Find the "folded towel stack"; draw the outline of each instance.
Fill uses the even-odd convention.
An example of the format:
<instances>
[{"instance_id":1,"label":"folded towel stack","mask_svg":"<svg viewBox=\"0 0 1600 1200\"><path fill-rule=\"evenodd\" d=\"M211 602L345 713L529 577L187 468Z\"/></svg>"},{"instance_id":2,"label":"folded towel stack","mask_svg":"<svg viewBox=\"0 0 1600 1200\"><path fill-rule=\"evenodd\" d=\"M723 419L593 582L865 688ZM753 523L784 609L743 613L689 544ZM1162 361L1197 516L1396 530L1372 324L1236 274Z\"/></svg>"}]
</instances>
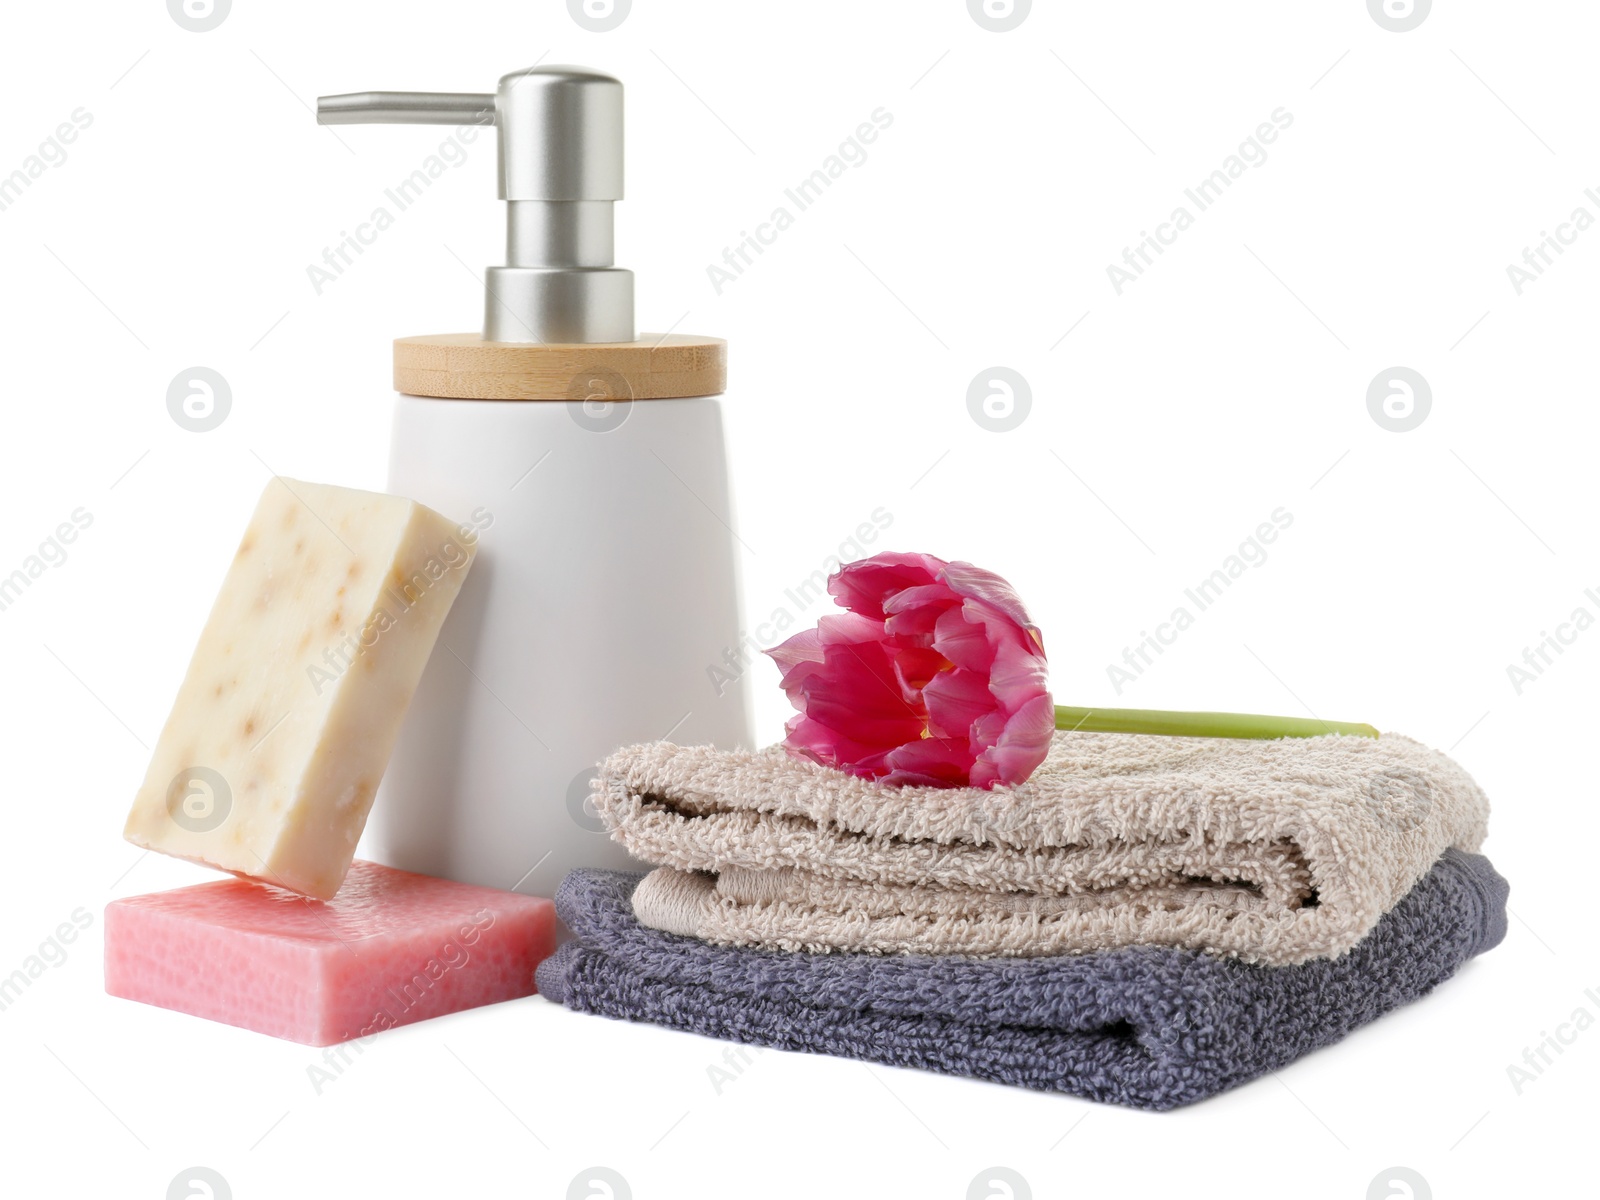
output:
<instances>
[{"instance_id":1,"label":"folded towel stack","mask_svg":"<svg viewBox=\"0 0 1600 1200\"><path fill-rule=\"evenodd\" d=\"M601 766L595 804L615 839L658 869L643 877L578 871L563 884L556 905L577 939L539 968L540 992L568 1007L750 1042L936 1070L1148 1108L1187 1104L1281 1066L1425 992L1504 936L1506 884L1476 852L1486 833L1488 801L1466 773L1444 756L1400 736L1253 741L1058 732L1047 762L1024 784L990 790L886 786L793 758L778 747L752 754L657 744L624 749Z\"/></svg>"}]
</instances>

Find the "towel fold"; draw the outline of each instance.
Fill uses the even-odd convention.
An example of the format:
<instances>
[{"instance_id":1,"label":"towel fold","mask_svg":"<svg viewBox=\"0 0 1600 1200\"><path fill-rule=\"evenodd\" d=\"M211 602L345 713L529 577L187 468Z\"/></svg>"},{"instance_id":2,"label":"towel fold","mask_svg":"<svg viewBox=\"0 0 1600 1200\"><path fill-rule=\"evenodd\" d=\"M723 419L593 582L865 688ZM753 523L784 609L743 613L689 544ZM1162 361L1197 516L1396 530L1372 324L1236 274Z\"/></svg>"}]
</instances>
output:
<instances>
[{"instance_id":1,"label":"towel fold","mask_svg":"<svg viewBox=\"0 0 1600 1200\"><path fill-rule=\"evenodd\" d=\"M1447 847L1476 851L1487 832L1488 800L1464 770L1444 755L1394 733L1376 739L1332 736L1259 741L1058 732L1046 763L1024 784L987 790L887 786L794 758L778 746L754 753L656 743L623 749L601 765L594 802L609 830L636 858L665 866L635 896L635 912L646 925L719 943L789 950L1031 956L1145 945L1198 949L1278 966L1338 955L1354 946L1421 879Z\"/></svg>"},{"instance_id":2,"label":"towel fold","mask_svg":"<svg viewBox=\"0 0 1600 1200\"><path fill-rule=\"evenodd\" d=\"M1056 1092L1147 1109L1167 1109L1191 1103L1278 1068L1434 988L1468 959L1495 946L1505 936L1507 884L1481 856L1447 850L1421 882L1347 954L1276 969L1174 948L1136 947L1094 954L1022 959L791 953L725 947L646 928L633 915L632 897L639 875L579 869L567 877L556 895L557 912L576 937L537 968L537 988L546 998L573 1009L767 1047L831 1054Z\"/></svg>"}]
</instances>

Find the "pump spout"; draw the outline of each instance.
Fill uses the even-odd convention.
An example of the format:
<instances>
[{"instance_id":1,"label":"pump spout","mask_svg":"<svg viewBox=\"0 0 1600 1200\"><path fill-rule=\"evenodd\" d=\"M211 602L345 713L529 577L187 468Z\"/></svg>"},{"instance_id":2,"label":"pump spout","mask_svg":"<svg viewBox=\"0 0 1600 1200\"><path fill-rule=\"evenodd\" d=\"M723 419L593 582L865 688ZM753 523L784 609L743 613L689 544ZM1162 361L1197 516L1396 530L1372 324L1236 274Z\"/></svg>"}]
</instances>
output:
<instances>
[{"instance_id":1,"label":"pump spout","mask_svg":"<svg viewBox=\"0 0 1600 1200\"><path fill-rule=\"evenodd\" d=\"M448 93L365 92L318 97L317 122L322 125L341 125L383 123L466 126L475 125L492 125L496 123L495 97L494 93Z\"/></svg>"}]
</instances>

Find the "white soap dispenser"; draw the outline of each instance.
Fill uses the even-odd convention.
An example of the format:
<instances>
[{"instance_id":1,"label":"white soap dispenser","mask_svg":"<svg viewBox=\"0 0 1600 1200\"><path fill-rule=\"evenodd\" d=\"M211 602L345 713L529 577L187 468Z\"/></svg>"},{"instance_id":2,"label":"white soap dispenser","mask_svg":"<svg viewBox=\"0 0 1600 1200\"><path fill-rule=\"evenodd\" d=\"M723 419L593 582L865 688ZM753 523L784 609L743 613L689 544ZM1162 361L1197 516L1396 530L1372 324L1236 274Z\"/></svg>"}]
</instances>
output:
<instances>
[{"instance_id":1,"label":"white soap dispenser","mask_svg":"<svg viewBox=\"0 0 1600 1200\"><path fill-rule=\"evenodd\" d=\"M361 853L394 867L547 896L574 866L636 866L604 833L587 800L593 765L620 745L663 739L728 748L753 746L746 678L725 656L741 647L738 559L721 416L727 345L717 338L634 334L632 273L613 266L613 204L623 196L623 89L618 79L584 68L547 66L506 75L491 94L366 93L321 98L317 120L326 124L378 122L498 126L500 195L507 203L507 264L487 270L484 332L397 339L389 488L461 521L479 534L479 553L411 706L368 825Z\"/></svg>"}]
</instances>

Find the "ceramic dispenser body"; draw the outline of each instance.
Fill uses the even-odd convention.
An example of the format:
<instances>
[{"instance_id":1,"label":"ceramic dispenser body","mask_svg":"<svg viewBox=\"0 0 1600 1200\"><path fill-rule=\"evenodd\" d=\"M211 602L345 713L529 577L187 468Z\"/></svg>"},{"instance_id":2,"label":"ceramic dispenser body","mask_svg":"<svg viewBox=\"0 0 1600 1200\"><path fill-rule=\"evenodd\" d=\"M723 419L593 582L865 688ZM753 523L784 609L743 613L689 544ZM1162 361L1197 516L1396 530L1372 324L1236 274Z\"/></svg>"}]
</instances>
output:
<instances>
[{"instance_id":1,"label":"ceramic dispenser body","mask_svg":"<svg viewBox=\"0 0 1600 1200\"><path fill-rule=\"evenodd\" d=\"M575 866L638 867L604 832L587 801L594 764L622 745L656 740L752 747L747 674L730 679L726 652L740 649L739 546L734 536L720 397L707 396L600 405L581 401L445 399L400 395L394 403L389 488L478 528L478 555L412 703L369 822L365 854L403 869L547 896Z\"/></svg>"}]
</instances>

